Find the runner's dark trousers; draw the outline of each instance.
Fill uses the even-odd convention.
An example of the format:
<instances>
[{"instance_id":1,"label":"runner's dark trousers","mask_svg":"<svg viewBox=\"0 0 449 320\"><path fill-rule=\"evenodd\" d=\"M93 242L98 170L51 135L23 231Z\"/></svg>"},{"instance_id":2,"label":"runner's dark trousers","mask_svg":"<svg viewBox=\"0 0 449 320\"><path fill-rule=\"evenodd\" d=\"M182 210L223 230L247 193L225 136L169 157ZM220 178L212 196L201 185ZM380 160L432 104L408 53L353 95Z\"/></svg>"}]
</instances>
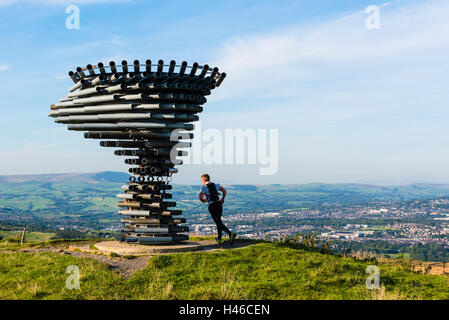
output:
<instances>
[{"instance_id":1,"label":"runner's dark trousers","mask_svg":"<svg viewBox=\"0 0 449 320\"><path fill-rule=\"evenodd\" d=\"M230 237L231 233L228 228L224 225L221 219L223 210L223 207L221 202L217 201L210 204L209 204L208 208L211 215L213 219L217 226L218 238L221 239L222 235L222 231L226 232Z\"/></svg>"}]
</instances>

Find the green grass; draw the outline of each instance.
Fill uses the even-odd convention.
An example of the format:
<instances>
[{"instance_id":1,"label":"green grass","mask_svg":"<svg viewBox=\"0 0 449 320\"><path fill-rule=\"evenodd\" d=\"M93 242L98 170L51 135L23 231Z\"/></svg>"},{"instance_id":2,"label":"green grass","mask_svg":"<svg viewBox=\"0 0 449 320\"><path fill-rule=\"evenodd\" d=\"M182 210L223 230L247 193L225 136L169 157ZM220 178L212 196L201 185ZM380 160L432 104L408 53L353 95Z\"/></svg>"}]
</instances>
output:
<instances>
[{"instance_id":1,"label":"green grass","mask_svg":"<svg viewBox=\"0 0 449 320\"><path fill-rule=\"evenodd\" d=\"M362 261L287 247L279 244L271 243L260 243L241 249L216 252L195 252L155 256L150 259L147 267L134 274L131 278L127 279L111 270L104 264L89 258L77 258L56 253L24 253L20 252L0 253L0 299L381 299L449 299L449 285L447 276L422 275L407 270L405 266ZM365 288L366 275L365 270L370 263L380 267L381 290L369 290ZM81 275L80 290L69 290L65 288L66 268L71 265L78 265Z\"/></svg>"},{"instance_id":2,"label":"green grass","mask_svg":"<svg viewBox=\"0 0 449 320\"><path fill-rule=\"evenodd\" d=\"M91 259L81 258L75 258L70 256L51 253L6 253L1 253L0 258L0 299L118 299L125 298L117 287L123 287L124 281L122 277L115 273L110 271L107 266ZM66 268L71 265L78 265L81 275L80 279L81 285L81 290L70 290L65 287L66 278L70 275L65 273Z\"/></svg>"},{"instance_id":3,"label":"green grass","mask_svg":"<svg viewBox=\"0 0 449 320\"><path fill-rule=\"evenodd\" d=\"M44 242L48 241L55 235L54 233L34 232L26 232L25 237L25 242ZM20 241L22 231L0 231L0 236L2 237L6 240L10 239L13 240Z\"/></svg>"},{"instance_id":4,"label":"green grass","mask_svg":"<svg viewBox=\"0 0 449 320\"><path fill-rule=\"evenodd\" d=\"M410 254L408 253L386 253L388 254L383 254L386 258L401 259L410 259Z\"/></svg>"}]
</instances>

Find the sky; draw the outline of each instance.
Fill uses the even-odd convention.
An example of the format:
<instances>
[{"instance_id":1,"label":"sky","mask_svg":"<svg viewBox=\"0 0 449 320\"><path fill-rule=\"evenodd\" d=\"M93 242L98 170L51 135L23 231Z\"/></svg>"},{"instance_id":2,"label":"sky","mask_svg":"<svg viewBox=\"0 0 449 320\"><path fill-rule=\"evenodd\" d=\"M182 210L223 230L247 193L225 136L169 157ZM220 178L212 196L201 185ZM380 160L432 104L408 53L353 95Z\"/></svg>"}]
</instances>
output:
<instances>
[{"instance_id":1,"label":"sky","mask_svg":"<svg viewBox=\"0 0 449 320\"><path fill-rule=\"evenodd\" d=\"M127 171L123 158L114 156L112 149L99 147L98 141L84 139L82 133L70 131L48 117L49 106L65 96L72 83L66 72L80 66L110 61L158 59L206 63L227 73L227 78L211 95L200 116L202 131L215 130L222 133L227 129L277 130L277 170L271 175L260 175L261 164L188 164L181 166L173 181L177 183L198 183L199 176L205 171L221 183L268 184L275 183L288 184L319 182L331 183L342 182L393 184L422 182L449 183L449 110L448 106L449 64L449 2L437 0L419 1L354 1L344 0L224 1L54 0L0 0L0 174L16 174L112 171ZM67 5L77 5L80 10L80 29L66 29ZM379 7L379 29L367 28L366 22L370 15L365 9L373 5ZM195 143L202 141L208 137L196 136Z\"/></svg>"}]
</instances>

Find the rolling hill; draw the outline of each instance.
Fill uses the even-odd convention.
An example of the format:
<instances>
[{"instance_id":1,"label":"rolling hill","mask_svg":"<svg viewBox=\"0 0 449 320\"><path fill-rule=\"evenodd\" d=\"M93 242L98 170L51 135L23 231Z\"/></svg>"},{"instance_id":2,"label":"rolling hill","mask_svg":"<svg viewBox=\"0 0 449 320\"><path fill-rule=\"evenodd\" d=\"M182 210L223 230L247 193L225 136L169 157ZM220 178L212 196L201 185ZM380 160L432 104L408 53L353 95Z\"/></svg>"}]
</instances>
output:
<instances>
[{"instance_id":1,"label":"rolling hill","mask_svg":"<svg viewBox=\"0 0 449 320\"><path fill-rule=\"evenodd\" d=\"M114 271L109 264L111 260L118 259L133 261L132 257L104 257L100 260L87 257L81 258L60 245L54 252L44 250L49 244L38 247L10 247L4 242L0 242L0 299L179 299L280 299L284 300L297 299L352 299L356 300L375 299L449 299L449 284L447 276L426 275L410 271L405 264L398 261L383 262L374 260L361 261L346 257L321 253L305 248L298 248L279 243L259 242L241 249L231 249L208 252L194 252L152 256L145 267L127 278ZM380 268L380 289L366 289L366 270L371 264ZM78 266L80 273L80 289L68 290L65 285L67 277L66 270L68 266ZM65 247L71 244L67 241Z\"/></svg>"}]
</instances>

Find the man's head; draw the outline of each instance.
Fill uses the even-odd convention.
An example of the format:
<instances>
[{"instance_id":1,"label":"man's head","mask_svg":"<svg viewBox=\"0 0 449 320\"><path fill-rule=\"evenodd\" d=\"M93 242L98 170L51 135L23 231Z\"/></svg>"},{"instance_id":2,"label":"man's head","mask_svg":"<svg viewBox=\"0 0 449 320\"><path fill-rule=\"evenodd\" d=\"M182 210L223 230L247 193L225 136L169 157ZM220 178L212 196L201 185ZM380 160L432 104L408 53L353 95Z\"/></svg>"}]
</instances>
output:
<instances>
[{"instance_id":1,"label":"man's head","mask_svg":"<svg viewBox=\"0 0 449 320\"><path fill-rule=\"evenodd\" d=\"M201 176L202 182L204 185L208 183L210 180L210 176L208 174L204 174Z\"/></svg>"}]
</instances>

